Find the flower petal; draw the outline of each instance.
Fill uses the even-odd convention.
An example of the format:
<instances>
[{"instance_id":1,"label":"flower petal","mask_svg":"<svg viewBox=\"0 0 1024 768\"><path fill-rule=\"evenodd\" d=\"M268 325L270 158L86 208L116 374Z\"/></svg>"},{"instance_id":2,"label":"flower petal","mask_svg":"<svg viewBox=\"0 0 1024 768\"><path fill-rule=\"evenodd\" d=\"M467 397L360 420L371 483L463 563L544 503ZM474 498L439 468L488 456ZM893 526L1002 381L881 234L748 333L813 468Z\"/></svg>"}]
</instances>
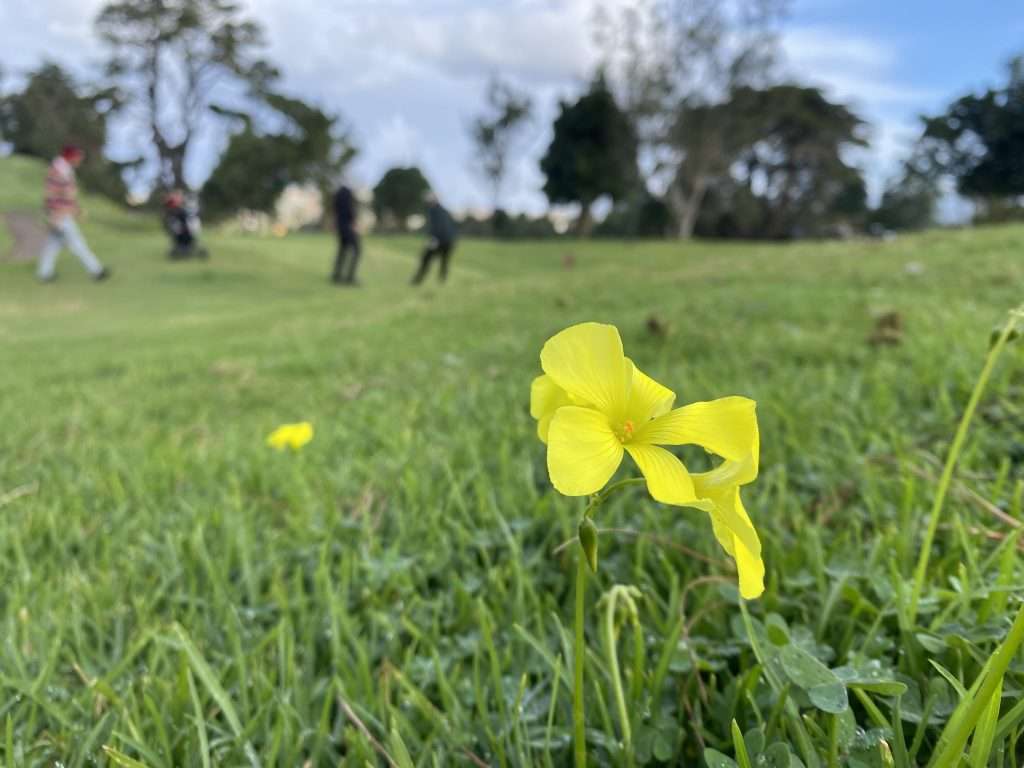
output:
<instances>
[{"instance_id":1,"label":"flower petal","mask_svg":"<svg viewBox=\"0 0 1024 768\"><path fill-rule=\"evenodd\" d=\"M566 406L558 409L551 420L548 432L548 445L547 462L550 479L556 490L565 495L572 496L589 495L603 488L621 463L623 452L622 445L614 434L606 416L597 410L576 406Z\"/></svg>"},{"instance_id":2,"label":"flower petal","mask_svg":"<svg viewBox=\"0 0 1024 768\"><path fill-rule=\"evenodd\" d=\"M558 408L571 404L571 400L566 392L558 386L550 376L542 375L533 380L531 387L530 413L538 422L537 429L540 440L546 444L550 422Z\"/></svg>"},{"instance_id":3,"label":"flower petal","mask_svg":"<svg viewBox=\"0 0 1024 768\"><path fill-rule=\"evenodd\" d=\"M670 410L675 400L675 393L645 374L627 358L628 362L632 365L632 376L627 413L627 418L631 419L638 426L666 413Z\"/></svg>"},{"instance_id":4,"label":"flower petal","mask_svg":"<svg viewBox=\"0 0 1024 768\"><path fill-rule=\"evenodd\" d=\"M713 481L709 482L709 476L714 475L714 471L691 475L697 496L711 501L713 505L709 512L716 537L723 549L731 555L736 562L736 568L739 573L739 593L745 600L753 600L764 592L765 567L761 555L761 541L739 497L739 487L735 485L718 485Z\"/></svg>"},{"instance_id":5,"label":"flower petal","mask_svg":"<svg viewBox=\"0 0 1024 768\"><path fill-rule=\"evenodd\" d=\"M759 451L759 439L756 415L756 403L748 398L735 396L694 403L671 411L657 418L640 428L634 438L636 441L661 445L697 444L728 460L749 461L748 473L753 473L745 482L749 482L756 477Z\"/></svg>"},{"instance_id":6,"label":"flower petal","mask_svg":"<svg viewBox=\"0 0 1024 768\"><path fill-rule=\"evenodd\" d=\"M655 500L663 503L675 505L691 505L699 503L690 475L680 460L668 451L658 446L634 443L627 443L625 447L640 469L646 480L648 491Z\"/></svg>"},{"instance_id":7,"label":"flower petal","mask_svg":"<svg viewBox=\"0 0 1024 768\"><path fill-rule=\"evenodd\" d=\"M545 343L540 355L542 368L556 384L580 402L590 405L604 413L611 419L620 420L624 415L629 386L627 363L623 353L621 339L615 326L588 322L569 327L552 337Z\"/></svg>"},{"instance_id":8,"label":"flower petal","mask_svg":"<svg viewBox=\"0 0 1024 768\"><path fill-rule=\"evenodd\" d=\"M292 424L284 424L273 431L266 439L268 445L279 450L289 447L297 450L312 440L313 436L313 428L311 422L301 422Z\"/></svg>"}]
</instances>

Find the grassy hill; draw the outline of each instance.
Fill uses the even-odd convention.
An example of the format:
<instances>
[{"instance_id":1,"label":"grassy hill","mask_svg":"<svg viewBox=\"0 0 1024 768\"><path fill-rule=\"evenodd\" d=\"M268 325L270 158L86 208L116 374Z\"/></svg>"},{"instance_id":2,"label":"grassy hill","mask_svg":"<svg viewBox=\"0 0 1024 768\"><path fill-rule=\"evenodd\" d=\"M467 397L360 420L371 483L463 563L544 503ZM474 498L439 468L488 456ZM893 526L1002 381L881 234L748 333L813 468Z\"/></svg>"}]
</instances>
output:
<instances>
[{"instance_id":1,"label":"grassy hill","mask_svg":"<svg viewBox=\"0 0 1024 768\"><path fill-rule=\"evenodd\" d=\"M616 323L632 359L686 402L739 393L759 401L763 471L743 497L765 545L768 592L748 607L763 644L908 686L900 702L868 685L839 684L850 707L830 715L794 683L785 696L802 714L807 742L772 687L740 619L732 571L701 512L657 506L640 491L623 494L601 512L601 568L589 592L588 722L595 765L699 765L705 747L733 754L733 717L756 753L779 741L808 765L881 766L880 738L906 766L926 763L958 695L946 676L968 687L1005 631L1024 572L1014 552L1024 490L1020 350L1011 345L984 399L938 539L918 625L898 622L943 457L986 353L989 332L1022 297L1024 228L932 232L887 243L462 243L448 286L408 287L420 244L416 238L369 238L359 289L337 289L326 282L334 245L326 235L270 239L210 236L210 263L169 263L157 223L88 202L84 230L95 251L115 269L112 281L94 285L67 253L53 285L36 285L30 265L0 264L0 744L7 765L387 765L510 765L569 765L573 548L554 554L574 533L581 504L551 490L527 404L543 341L562 327L588 319ZM619 582L641 589L637 629L619 622L618 650L635 747L632 761L624 753L599 596ZM35 199L38 167L0 162L0 210ZM1008 767L1021 726L1019 665L1004 684L1004 722L995 743ZM263 441L274 426L306 418L317 435L300 453L275 453ZM869 345L878 315L896 312L904 328L891 345ZM705 459L684 449L692 467Z\"/></svg>"}]
</instances>

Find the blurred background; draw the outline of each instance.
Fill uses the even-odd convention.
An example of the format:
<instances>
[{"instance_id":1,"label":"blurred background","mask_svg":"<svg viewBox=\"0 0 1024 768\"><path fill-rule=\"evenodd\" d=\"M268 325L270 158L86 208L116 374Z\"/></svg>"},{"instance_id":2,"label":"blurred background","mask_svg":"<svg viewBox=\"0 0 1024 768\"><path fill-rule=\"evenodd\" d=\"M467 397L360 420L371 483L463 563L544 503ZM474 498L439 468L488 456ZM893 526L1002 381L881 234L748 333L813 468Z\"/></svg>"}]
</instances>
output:
<instances>
[{"instance_id":1,"label":"blurred background","mask_svg":"<svg viewBox=\"0 0 1024 768\"><path fill-rule=\"evenodd\" d=\"M1024 33L1024 15L1017 0L983 3L867 0L573 0L344 2L257 0L41 0L0 5L0 133L2 152L49 160L70 140L88 150L79 178L86 189L130 206L156 206L169 188L190 190L208 223L277 232L331 225L322 200L345 178L366 205L366 226L401 231L421 224L423 190L431 186L469 235L758 238L841 237L1018 217L1024 185Z\"/></svg>"}]
</instances>

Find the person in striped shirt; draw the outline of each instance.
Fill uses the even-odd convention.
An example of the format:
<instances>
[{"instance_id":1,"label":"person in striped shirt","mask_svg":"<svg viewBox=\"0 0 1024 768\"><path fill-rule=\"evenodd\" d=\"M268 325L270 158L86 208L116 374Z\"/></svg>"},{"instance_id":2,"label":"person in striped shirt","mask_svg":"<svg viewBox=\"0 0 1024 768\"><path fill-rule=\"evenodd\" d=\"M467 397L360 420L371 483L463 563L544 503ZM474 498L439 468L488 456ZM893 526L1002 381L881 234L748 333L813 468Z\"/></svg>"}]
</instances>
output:
<instances>
[{"instance_id":1,"label":"person in striped shirt","mask_svg":"<svg viewBox=\"0 0 1024 768\"><path fill-rule=\"evenodd\" d=\"M55 279L57 258L61 250L65 246L75 254L94 280L104 280L111 274L89 249L76 223L76 218L80 213L75 175L75 169L84 160L84 151L77 146L67 145L50 165L47 174L45 188L45 208L49 234L40 253L37 274L40 281L49 282Z\"/></svg>"}]
</instances>

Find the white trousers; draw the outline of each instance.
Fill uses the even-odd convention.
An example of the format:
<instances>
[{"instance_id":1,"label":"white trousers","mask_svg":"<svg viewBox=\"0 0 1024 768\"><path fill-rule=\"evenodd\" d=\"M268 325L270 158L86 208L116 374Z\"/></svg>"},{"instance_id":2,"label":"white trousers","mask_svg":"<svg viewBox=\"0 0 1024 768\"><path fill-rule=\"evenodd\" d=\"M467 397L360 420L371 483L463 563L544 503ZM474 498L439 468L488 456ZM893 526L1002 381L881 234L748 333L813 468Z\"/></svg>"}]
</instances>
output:
<instances>
[{"instance_id":1,"label":"white trousers","mask_svg":"<svg viewBox=\"0 0 1024 768\"><path fill-rule=\"evenodd\" d=\"M56 271L57 258L62 248L66 246L80 261L88 272L94 277L102 271L102 265L87 245L73 217L67 216L55 224L50 223L50 231L40 254L37 273L38 277L42 280L52 279Z\"/></svg>"}]
</instances>

